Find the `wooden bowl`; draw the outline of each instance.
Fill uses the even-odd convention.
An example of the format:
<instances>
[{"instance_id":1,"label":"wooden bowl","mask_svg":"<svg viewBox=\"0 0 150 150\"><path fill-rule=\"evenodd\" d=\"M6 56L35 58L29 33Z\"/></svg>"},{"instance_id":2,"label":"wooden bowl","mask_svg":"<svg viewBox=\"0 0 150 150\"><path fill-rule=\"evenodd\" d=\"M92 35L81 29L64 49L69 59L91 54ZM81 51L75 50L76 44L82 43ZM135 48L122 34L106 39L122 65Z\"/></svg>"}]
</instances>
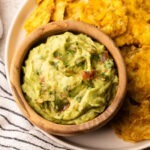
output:
<instances>
[{"instance_id":1,"label":"wooden bowl","mask_svg":"<svg viewBox=\"0 0 150 150\"><path fill-rule=\"evenodd\" d=\"M101 127L111 120L115 114L116 114L119 109L121 105L126 92L126 82L127 82L125 65L122 57L118 49L110 38L94 26L81 22L77 22L71 21L67 21L53 22L36 30L27 37L26 38L23 42L20 47L16 52L13 58L12 65L11 63L10 80L13 94L19 107L26 118L30 121L35 125L48 133L62 136L73 135L82 133L90 131ZM92 120L89 121L78 125L63 125L54 123L47 120L42 117L35 112L29 105L26 101L21 88L21 77L22 79L21 73L22 65L26 56L30 49L32 47L36 44L41 42L49 36L65 32L67 31L79 33L83 33L87 35L101 43L106 47L112 56L116 64L118 70L119 82L117 92L110 106L101 114L97 117Z\"/></svg>"}]
</instances>

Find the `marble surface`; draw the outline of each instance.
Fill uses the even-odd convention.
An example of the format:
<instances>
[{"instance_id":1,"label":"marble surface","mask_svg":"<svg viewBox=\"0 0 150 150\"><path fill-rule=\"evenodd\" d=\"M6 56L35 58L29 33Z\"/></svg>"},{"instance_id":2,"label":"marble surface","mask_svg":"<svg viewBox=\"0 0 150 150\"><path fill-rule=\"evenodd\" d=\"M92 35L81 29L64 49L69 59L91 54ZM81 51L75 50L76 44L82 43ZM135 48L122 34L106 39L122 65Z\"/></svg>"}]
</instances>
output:
<instances>
[{"instance_id":1,"label":"marble surface","mask_svg":"<svg viewBox=\"0 0 150 150\"><path fill-rule=\"evenodd\" d=\"M0 0L0 17L2 21L4 31L3 34L2 39L0 39L0 59L1 57L4 61L4 55L5 47L6 39L8 32L8 31L15 16L18 10L21 6L26 0Z\"/></svg>"}]
</instances>

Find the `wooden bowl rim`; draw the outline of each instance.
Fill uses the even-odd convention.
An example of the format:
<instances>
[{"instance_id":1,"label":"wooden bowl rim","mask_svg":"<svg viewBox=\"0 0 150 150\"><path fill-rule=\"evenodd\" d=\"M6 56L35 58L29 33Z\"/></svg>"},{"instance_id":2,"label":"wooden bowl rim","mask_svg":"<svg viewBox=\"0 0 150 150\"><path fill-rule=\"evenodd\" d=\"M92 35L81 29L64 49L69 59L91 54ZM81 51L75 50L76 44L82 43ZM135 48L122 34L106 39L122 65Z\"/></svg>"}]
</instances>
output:
<instances>
[{"instance_id":1,"label":"wooden bowl rim","mask_svg":"<svg viewBox=\"0 0 150 150\"><path fill-rule=\"evenodd\" d=\"M101 31L95 27L86 23L81 22L77 21L67 20L65 21L61 21L53 22L39 28L34 31L28 36L26 38L22 43L20 47L16 52L13 58L10 70L10 81L12 89L12 92L18 105L24 116L34 124L45 131L52 134L64 136L69 135L73 135L85 132L87 132L100 127L106 124L117 112L121 106L124 97L126 93L126 88L127 80L126 69L124 61L119 50L115 45L113 41L105 34ZM36 113L29 105L26 101L24 97L21 89L20 80L20 72L22 64L25 58L25 57L32 46L38 41L49 36L65 32L67 31L75 32L82 33L83 33L91 37L101 43L105 46L112 56L117 66L119 79L119 83L117 92L112 102L103 113L98 116L92 120L89 121L78 125L67 125L57 124L53 122L51 122L45 119Z\"/></svg>"}]
</instances>

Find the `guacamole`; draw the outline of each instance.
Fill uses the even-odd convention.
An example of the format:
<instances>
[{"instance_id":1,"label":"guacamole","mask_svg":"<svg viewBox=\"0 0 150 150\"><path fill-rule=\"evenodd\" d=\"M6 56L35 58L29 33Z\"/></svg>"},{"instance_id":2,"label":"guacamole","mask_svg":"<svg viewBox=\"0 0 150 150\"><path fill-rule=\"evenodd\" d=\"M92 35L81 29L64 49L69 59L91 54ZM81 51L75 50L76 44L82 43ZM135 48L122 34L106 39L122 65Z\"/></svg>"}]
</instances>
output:
<instances>
[{"instance_id":1,"label":"guacamole","mask_svg":"<svg viewBox=\"0 0 150 150\"><path fill-rule=\"evenodd\" d=\"M46 119L53 122L60 124L80 124L84 122L88 121L94 118L104 111L108 106L113 98L115 96L118 84L118 79L117 72L114 61L106 49L103 45L93 40L89 37L83 34L74 34L69 32L65 32L65 33L48 37L46 42L39 45L33 48L30 52L24 64L23 69L23 78L22 89L27 101L32 108L39 114Z\"/></svg>"}]
</instances>

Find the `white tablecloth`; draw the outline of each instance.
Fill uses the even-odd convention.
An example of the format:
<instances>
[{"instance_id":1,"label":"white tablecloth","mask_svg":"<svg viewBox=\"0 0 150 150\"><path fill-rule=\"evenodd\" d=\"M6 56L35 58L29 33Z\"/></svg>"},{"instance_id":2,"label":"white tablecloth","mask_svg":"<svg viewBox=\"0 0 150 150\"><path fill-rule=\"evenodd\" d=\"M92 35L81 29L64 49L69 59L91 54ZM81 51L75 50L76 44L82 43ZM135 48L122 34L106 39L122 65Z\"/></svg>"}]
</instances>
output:
<instances>
[{"instance_id":1,"label":"white tablecloth","mask_svg":"<svg viewBox=\"0 0 150 150\"><path fill-rule=\"evenodd\" d=\"M4 51L5 43L8 31L14 17L18 10L18 8L27 0L0 0L0 16L2 20L3 24L4 30L3 38L1 39L0 40L0 56L3 60L4 58Z\"/></svg>"}]
</instances>

